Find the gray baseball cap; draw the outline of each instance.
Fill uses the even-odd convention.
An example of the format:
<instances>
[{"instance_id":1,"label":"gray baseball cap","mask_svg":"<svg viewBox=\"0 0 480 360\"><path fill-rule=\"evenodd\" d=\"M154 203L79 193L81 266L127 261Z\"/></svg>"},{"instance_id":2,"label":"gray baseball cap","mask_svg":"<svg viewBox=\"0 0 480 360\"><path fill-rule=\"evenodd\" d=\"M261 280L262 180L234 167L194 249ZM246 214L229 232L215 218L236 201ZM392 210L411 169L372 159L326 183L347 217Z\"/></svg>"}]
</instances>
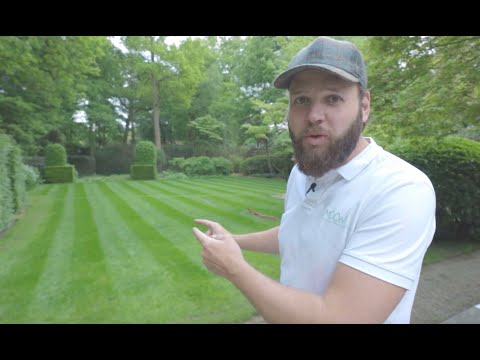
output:
<instances>
[{"instance_id":1,"label":"gray baseball cap","mask_svg":"<svg viewBox=\"0 0 480 360\"><path fill-rule=\"evenodd\" d=\"M367 89L367 77L366 68L361 53L355 45L349 42L337 40L327 37L318 37L306 47L299 51L294 57L288 66L287 70L282 73L274 80L273 84L276 88L283 89L288 89L293 76L302 71L308 69L324 69L332 72L350 81L360 83L361 87Z\"/></svg>"}]
</instances>

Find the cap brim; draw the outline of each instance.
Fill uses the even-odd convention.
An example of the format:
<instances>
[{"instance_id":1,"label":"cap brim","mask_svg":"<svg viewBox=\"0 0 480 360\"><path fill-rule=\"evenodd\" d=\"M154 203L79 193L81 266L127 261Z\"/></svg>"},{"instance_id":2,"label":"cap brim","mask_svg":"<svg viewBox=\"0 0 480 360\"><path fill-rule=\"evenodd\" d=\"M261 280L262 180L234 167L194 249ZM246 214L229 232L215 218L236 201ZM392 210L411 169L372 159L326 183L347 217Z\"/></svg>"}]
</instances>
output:
<instances>
[{"instance_id":1,"label":"cap brim","mask_svg":"<svg viewBox=\"0 0 480 360\"><path fill-rule=\"evenodd\" d=\"M311 69L322 69L327 70L340 76L350 81L358 83L361 81L354 76L347 72L341 69L336 68L332 66L324 64L310 64L308 65L300 65L292 68L286 71L281 74L274 80L273 84L275 88L282 89L288 89L293 76L300 72L304 70Z\"/></svg>"}]
</instances>

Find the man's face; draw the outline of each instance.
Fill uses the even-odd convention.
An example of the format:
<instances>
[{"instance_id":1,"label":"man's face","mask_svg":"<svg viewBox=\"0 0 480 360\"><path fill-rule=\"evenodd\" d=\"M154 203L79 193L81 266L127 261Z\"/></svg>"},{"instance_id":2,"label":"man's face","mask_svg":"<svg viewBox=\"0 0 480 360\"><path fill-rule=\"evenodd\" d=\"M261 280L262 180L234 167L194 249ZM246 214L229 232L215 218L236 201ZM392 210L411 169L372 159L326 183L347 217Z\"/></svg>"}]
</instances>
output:
<instances>
[{"instance_id":1,"label":"man's face","mask_svg":"<svg viewBox=\"0 0 480 360\"><path fill-rule=\"evenodd\" d=\"M325 71L305 70L294 76L289 88L289 110L288 114L289 130L294 149L294 154L301 171L310 176L320 177L330 170L344 164L356 155L355 151L363 128L363 123L367 121L369 112L370 100L368 91L360 100L358 85L343 79Z\"/></svg>"}]
</instances>

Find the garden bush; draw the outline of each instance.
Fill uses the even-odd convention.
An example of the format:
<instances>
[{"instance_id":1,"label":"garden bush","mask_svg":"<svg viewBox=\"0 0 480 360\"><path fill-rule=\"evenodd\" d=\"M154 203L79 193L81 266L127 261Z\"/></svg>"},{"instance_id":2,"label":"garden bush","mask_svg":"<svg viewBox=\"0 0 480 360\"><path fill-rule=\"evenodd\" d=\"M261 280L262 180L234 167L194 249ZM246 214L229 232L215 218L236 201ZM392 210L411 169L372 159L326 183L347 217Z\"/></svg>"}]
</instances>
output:
<instances>
[{"instance_id":1,"label":"garden bush","mask_svg":"<svg viewBox=\"0 0 480 360\"><path fill-rule=\"evenodd\" d=\"M451 136L440 139L434 138L418 138L391 146L387 149L402 158L421 170L428 175L434 186L437 200L436 214L437 218L437 226L436 239L443 239L454 238L459 240L470 239L480 240L480 142L456 136Z\"/></svg>"},{"instance_id":2,"label":"garden bush","mask_svg":"<svg viewBox=\"0 0 480 360\"><path fill-rule=\"evenodd\" d=\"M60 144L48 144L45 150L45 166L62 166L67 164L67 158L65 148Z\"/></svg>"}]
</instances>

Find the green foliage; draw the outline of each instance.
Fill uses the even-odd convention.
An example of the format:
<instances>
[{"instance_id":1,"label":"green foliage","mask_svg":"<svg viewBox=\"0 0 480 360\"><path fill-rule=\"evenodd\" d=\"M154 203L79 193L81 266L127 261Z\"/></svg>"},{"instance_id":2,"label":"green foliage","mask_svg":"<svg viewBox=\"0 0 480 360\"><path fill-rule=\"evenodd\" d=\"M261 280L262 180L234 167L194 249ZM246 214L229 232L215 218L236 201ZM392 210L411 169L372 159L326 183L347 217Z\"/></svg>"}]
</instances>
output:
<instances>
[{"instance_id":1,"label":"green foliage","mask_svg":"<svg viewBox=\"0 0 480 360\"><path fill-rule=\"evenodd\" d=\"M156 149L156 160L157 170L161 171L162 170L166 167L167 163L166 155L164 149L162 148L158 148L160 149Z\"/></svg>"},{"instance_id":2,"label":"green foliage","mask_svg":"<svg viewBox=\"0 0 480 360\"><path fill-rule=\"evenodd\" d=\"M18 146L14 145L14 146L10 148L10 153L8 154L10 183L11 183L13 198L13 205L14 213L18 212L22 209L26 199L26 177L23 164L21 150Z\"/></svg>"},{"instance_id":3,"label":"green foliage","mask_svg":"<svg viewBox=\"0 0 480 360\"><path fill-rule=\"evenodd\" d=\"M455 136L440 139L434 138L419 138L389 148L389 150L401 157L426 173L432 181L436 192L437 202L437 230L436 237L441 239L454 237L459 240L474 239L478 240L480 233L480 143L475 141Z\"/></svg>"},{"instance_id":4,"label":"green foliage","mask_svg":"<svg viewBox=\"0 0 480 360\"><path fill-rule=\"evenodd\" d=\"M44 166L44 172L45 178L47 183L73 183L76 179L76 174L75 169L73 165L66 165L62 166Z\"/></svg>"},{"instance_id":5,"label":"green foliage","mask_svg":"<svg viewBox=\"0 0 480 360\"><path fill-rule=\"evenodd\" d=\"M223 132L225 125L210 115L208 115L201 117L197 118L193 121L191 121L188 125L192 130L194 137L198 139L205 140L209 142L214 146L222 143L223 137Z\"/></svg>"},{"instance_id":6,"label":"green foliage","mask_svg":"<svg viewBox=\"0 0 480 360\"><path fill-rule=\"evenodd\" d=\"M189 143L183 144L178 144L175 143L171 144L167 144L163 146L167 159L167 160L171 160L175 158L186 158L194 156L194 149L193 145Z\"/></svg>"},{"instance_id":7,"label":"green foliage","mask_svg":"<svg viewBox=\"0 0 480 360\"><path fill-rule=\"evenodd\" d=\"M247 175L257 174L258 175L263 175L270 174L268 163L268 155L257 155L243 160L240 165L240 170L242 174Z\"/></svg>"},{"instance_id":8,"label":"green foliage","mask_svg":"<svg viewBox=\"0 0 480 360\"><path fill-rule=\"evenodd\" d=\"M68 157L68 163L74 165L75 168L78 172L80 176L85 176L94 175L95 173L96 166L95 161L95 157L91 156L83 155L71 155L69 156Z\"/></svg>"},{"instance_id":9,"label":"green foliage","mask_svg":"<svg viewBox=\"0 0 480 360\"><path fill-rule=\"evenodd\" d=\"M14 211L14 198L12 190L12 180L10 175L9 156L14 145L9 137L3 134L0 134L0 231L6 228L11 222Z\"/></svg>"},{"instance_id":10,"label":"green foliage","mask_svg":"<svg viewBox=\"0 0 480 360\"><path fill-rule=\"evenodd\" d=\"M27 190L33 189L36 185L41 183L41 179L40 174L37 168L24 164L23 169L23 170L25 174L25 185Z\"/></svg>"},{"instance_id":11,"label":"green foliage","mask_svg":"<svg viewBox=\"0 0 480 360\"><path fill-rule=\"evenodd\" d=\"M147 165L156 164L156 150L155 146L152 142L148 141L141 141L136 144L135 150L135 164L140 165L140 164Z\"/></svg>"},{"instance_id":12,"label":"green foliage","mask_svg":"<svg viewBox=\"0 0 480 360\"><path fill-rule=\"evenodd\" d=\"M187 159L179 158L175 158L169 161L169 165L174 171L178 171L184 173L189 176L210 175L228 175L233 171L233 167L230 161L226 159L221 157L217 157L211 158L204 156L198 157L192 157Z\"/></svg>"},{"instance_id":13,"label":"green foliage","mask_svg":"<svg viewBox=\"0 0 480 360\"><path fill-rule=\"evenodd\" d=\"M131 178L134 180L154 180L156 177L156 167L153 165L137 164L135 164L131 166Z\"/></svg>"},{"instance_id":14,"label":"green foliage","mask_svg":"<svg viewBox=\"0 0 480 360\"><path fill-rule=\"evenodd\" d=\"M66 162L67 158L66 153L64 146L60 144L48 144L45 150L45 166L62 166L66 165L67 161Z\"/></svg>"},{"instance_id":15,"label":"green foliage","mask_svg":"<svg viewBox=\"0 0 480 360\"><path fill-rule=\"evenodd\" d=\"M293 166L292 154L289 150L285 152L280 152L270 155L270 157L266 155L257 155L244 159L240 164L240 170L242 174L247 175L257 175L269 177L274 176L278 176L282 177L287 178ZM268 164L269 157L272 167L273 173L270 172Z\"/></svg>"},{"instance_id":16,"label":"green foliage","mask_svg":"<svg viewBox=\"0 0 480 360\"><path fill-rule=\"evenodd\" d=\"M480 73L474 64L480 55L480 37L473 36L450 37L446 36L388 36L384 37L370 37L365 44L365 52L372 95L372 124L371 134L380 134L387 143L395 137L426 136L443 136L462 133L475 133L479 126L478 110L480 106L479 94Z\"/></svg>"},{"instance_id":17,"label":"green foliage","mask_svg":"<svg viewBox=\"0 0 480 360\"><path fill-rule=\"evenodd\" d=\"M130 171L130 167L133 161L133 149L131 145L121 144L111 144L97 151L95 155L96 169L96 173L101 175L122 174L128 174Z\"/></svg>"},{"instance_id":18,"label":"green foliage","mask_svg":"<svg viewBox=\"0 0 480 360\"><path fill-rule=\"evenodd\" d=\"M188 179L188 176L183 173L179 172L165 171L163 171L160 175L161 178L165 180L181 180Z\"/></svg>"}]
</instances>

